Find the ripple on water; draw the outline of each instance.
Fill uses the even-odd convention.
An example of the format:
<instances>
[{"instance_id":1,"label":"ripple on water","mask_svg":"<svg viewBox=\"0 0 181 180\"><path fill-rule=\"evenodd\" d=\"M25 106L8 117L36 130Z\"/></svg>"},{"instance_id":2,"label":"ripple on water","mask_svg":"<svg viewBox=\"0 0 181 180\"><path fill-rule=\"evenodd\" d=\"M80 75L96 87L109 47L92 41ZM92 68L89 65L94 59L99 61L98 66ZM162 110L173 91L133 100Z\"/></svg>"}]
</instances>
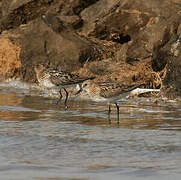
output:
<instances>
[{"instance_id":1,"label":"ripple on water","mask_svg":"<svg viewBox=\"0 0 181 180\"><path fill-rule=\"evenodd\" d=\"M0 106L0 110L5 111L16 111L29 112L41 112L41 111L28 108L13 106L15 107L11 106Z\"/></svg>"},{"instance_id":2,"label":"ripple on water","mask_svg":"<svg viewBox=\"0 0 181 180\"><path fill-rule=\"evenodd\" d=\"M30 90L23 93L16 88L5 88L5 85L0 91L0 170L1 178L6 179L29 179L77 179L133 179L147 178L151 179L180 178L181 164L180 156L181 150L181 145L180 141L181 137L181 104L177 103L163 103L155 104L143 99L136 101L134 99L122 102L120 106L120 123L117 125L116 110L114 106L112 107L111 120L111 124L107 118L107 106L103 103L97 103L85 101L69 101L69 110L64 109L64 104L56 105L56 100L51 98L45 98Z\"/></svg>"}]
</instances>

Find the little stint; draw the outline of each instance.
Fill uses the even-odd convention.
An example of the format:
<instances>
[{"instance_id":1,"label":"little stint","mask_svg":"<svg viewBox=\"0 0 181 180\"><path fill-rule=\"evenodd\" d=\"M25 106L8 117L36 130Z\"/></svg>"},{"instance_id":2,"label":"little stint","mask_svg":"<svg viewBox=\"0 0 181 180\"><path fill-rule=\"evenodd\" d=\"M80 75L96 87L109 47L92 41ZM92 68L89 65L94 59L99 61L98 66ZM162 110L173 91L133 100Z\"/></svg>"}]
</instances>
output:
<instances>
[{"instance_id":1,"label":"little stint","mask_svg":"<svg viewBox=\"0 0 181 180\"><path fill-rule=\"evenodd\" d=\"M64 103L64 104L67 109L67 102L69 94L66 88L74 86L78 84L79 86L86 80L94 79L94 77L81 77L77 75L73 74L63 71L59 71L54 69L46 68L42 65L41 64L36 66L35 65L34 71L35 69L37 79L40 85L49 88L54 88L59 90L60 97L58 101L59 102L60 102L63 96L61 91L63 88L64 92L65 90L66 96Z\"/></svg>"},{"instance_id":2,"label":"little stint","mask_svg":"<svg viewBox=\"0 0 181 180\"><path fill-rule=\"evenodd\" d=\"M125 97L133 90L143 85L144 84L136 85L127 85L116 83L107 82L103 82L95 83L89 80L88 80L84 82L83 81L81 92L81 94L87 96L89 100L90 99L94 101L101 102L101 101L104 102L108 103L108 118L110 122L111 105L113 102L116 106L117 110L117 121L119 124L119 106L117 102L119 100L124 97Z\"/></svg>"}]
</instances>

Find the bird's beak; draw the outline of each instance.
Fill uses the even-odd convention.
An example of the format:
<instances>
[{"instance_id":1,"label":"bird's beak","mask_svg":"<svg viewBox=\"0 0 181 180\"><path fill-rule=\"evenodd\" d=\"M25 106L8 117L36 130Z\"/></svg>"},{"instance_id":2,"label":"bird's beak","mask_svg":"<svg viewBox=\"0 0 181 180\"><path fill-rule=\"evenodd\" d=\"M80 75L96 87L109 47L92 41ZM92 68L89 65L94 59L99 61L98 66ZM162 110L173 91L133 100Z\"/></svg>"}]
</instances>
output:
<instances>
[{"instance_id":1,"label":"bird's beak","mask_svg":"<svg viewBox=\"0 0 181 180\"><path fill-rule=\"evenodd\" d=\"M79 90L74 94L77 95L83 91L81 90L83 90L81 85L77 85L76 88L77 89Z\"/></svg>"},{"instance_id":2,"label":"bird's beak","mask_svg":"<svg viewBox=\"0 0 181 180\"><path fill-rule=\"evenodd\" d=\"M81 88L74 94L77 95L82 92L83 89Z\"/></svg>"}]
</instances>

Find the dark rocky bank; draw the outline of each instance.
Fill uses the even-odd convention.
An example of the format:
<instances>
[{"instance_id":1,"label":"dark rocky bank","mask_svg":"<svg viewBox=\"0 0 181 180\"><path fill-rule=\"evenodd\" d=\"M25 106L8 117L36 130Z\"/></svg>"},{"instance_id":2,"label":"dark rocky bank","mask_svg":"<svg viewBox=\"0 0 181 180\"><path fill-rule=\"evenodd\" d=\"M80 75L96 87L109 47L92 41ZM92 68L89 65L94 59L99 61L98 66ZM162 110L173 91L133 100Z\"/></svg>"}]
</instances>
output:
<instances>
[{"instance_id":1,"label":"dark rocky bank","mask_svg":"<svg viewBox=\"0 0 181 180\"><path fill-rule=\"evenodd\" d=\"M181 96L181 0L140 0L138 1L130 0L30 0L1 0L0 3L0 71L1 77L19 77L23 80L29 82L36 82L35 73L33 69L34 66L41 63L52 68L59 68L82 75L91 75L96 76L96 81L113 81L137 84L144 83L145 87L154 88L162 88L163 93L169 97L174 97Z\"/></svg>"}]
</instances>

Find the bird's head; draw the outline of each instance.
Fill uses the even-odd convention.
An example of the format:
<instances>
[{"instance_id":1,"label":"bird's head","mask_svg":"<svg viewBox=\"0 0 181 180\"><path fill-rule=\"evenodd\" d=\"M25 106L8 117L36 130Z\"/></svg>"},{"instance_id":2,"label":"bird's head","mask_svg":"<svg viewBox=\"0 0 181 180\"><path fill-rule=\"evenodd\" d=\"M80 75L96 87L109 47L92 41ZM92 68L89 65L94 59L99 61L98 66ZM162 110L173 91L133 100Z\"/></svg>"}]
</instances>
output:
<instances>
[{"instance_id":1,"label":"bird's head","mask_svg":"<svg viewBox=\"0 0 181 180\"><path fill-rule=\"evenodd\" d=\"M40 64L36 66L35 65L34 69L37 74L38 74L44 70L46 68L41 64Z\"/></svg>"}]
</instances>

